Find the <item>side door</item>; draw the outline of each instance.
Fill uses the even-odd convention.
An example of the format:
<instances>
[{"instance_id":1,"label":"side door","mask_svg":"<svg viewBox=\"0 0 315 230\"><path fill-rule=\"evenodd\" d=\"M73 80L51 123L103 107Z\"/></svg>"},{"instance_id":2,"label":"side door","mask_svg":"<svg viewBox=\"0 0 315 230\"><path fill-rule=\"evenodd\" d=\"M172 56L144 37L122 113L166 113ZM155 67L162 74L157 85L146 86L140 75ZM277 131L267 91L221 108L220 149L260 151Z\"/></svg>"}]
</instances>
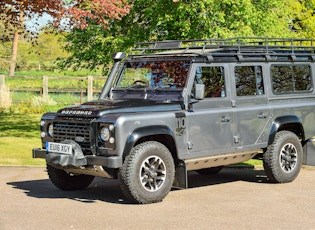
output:
<instances>
[{"instance_id":1,"label":"side door","mask_svg":"<svg viewBox=\"0 0 315 230\"><path fill-rule=\"evenodd\" d=\"M235 91L233 96L232 105L235 110L236 118L236 130L234 137L236 151L240 151L248 149L260 148L265 147L266 142L267 128L266 128L271 118L271 112L265 87L265 78L267 71L267 66L263 64L236 64L230 69L234 71L234 87Z\"/></svg>"},{"instance_id":2,"label":"side door","mask_svg":"<svg viewBox=\"0 0 315 230\"><path fill-rule=\"evenodd\" d=\"M206 156L229 152L234 152L234 146L233 135L235 124L234 112L231 103L231 92L229 89L230 81L228 77L229 75L229 68L228 64L216 64L206 65L196 64L195 69L193 69L193 73L195 73L195 77L192 89L191 102L191 109L186 112L188 144L188 150L191 158ZM194 100L194 86L196 83L205 84L205 98L201 100Z\"/></svg>"}]
</instances>

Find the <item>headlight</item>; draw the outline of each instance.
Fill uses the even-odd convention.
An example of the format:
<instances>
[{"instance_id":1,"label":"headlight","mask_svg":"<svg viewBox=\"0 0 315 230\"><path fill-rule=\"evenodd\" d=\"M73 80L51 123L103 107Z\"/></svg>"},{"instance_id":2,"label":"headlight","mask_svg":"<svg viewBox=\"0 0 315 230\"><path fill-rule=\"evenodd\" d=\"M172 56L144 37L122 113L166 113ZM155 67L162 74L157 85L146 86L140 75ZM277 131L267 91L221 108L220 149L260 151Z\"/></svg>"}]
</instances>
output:
<instances>
[{"instance_id":1,"label":"headlight","mask_svg":"<svg viewBox=\"0 0 315 230\"><path fill-rule=\"evenodd\" d=\"M54 135L53 130L53 124L49 124L48 127L48 133L50 137L53 137L53 133Z\"/></svg>"},{"instance_id":2,"label":"headlight","mask_svg":"<svg viewBox=\"0 0 315 230\"><path fill-rule=\"evenodd\" d=\"M108 128L107 127L103 127L100 132L100 136L99 134L100 139L104 142L108 141L110 137L110 132Z\"/></svg>"}]
</instances>

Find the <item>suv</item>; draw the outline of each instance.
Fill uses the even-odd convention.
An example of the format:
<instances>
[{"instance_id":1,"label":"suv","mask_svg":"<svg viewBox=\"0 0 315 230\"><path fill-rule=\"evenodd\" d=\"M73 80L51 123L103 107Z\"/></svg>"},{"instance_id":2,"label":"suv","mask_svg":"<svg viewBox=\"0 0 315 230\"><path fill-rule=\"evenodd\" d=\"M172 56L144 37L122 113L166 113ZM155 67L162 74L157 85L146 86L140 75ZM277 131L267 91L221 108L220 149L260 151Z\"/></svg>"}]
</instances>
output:
<instances>
[{"instance_id":1,"label":"suv","mask_svg":"<svg viewBox=\"0 0 315 230\"><path fill-rule=\"evenodd\" d=\"M122 191L126 197L137 203L152 203L162 201L172 187L187 188L187 172L193 170L203 174L213 174L219 172L223 166L247 161L253 158L262 159L266 174L272 183L284 183L293 181L298 175L302 164L313 164L312 138L315 134L315 93L314 88L315 54L312 40L292 39L235 38L220 40L196 40L149 42L139 43L128 56L122 51L113 56L114 64L98 100L64 108L55 113L45 113L40 122L42 149L33 149L33 158L46 158L48 176L54 185L63 190L83 189L89 185L95 176L119 179Z\"/></svg>"}]
</instances>

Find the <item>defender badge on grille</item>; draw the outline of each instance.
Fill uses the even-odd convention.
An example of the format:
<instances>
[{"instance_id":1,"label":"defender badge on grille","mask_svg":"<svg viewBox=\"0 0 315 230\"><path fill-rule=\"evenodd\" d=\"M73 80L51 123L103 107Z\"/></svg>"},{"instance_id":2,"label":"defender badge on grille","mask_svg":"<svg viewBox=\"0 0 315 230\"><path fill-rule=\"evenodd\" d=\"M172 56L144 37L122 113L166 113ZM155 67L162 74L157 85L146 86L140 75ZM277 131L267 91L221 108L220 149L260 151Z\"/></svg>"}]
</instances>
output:
<instances>
[{"instance_id":1,"label":"defender badge on grille","mask_svg":"<svg viewBox=\"0 0 315 230\"><path fill-rule=\"evenodd\" d=\"M76 142L84 142L85 140L85 138L80 136L76 136L75 139Z\"/></svg>"},{"instance_id":2,"label":"defender badge on grille","mask_svg":"<svg viewBox=\"0 0 315 230\"><path fill-rule=\"evenodd\" d=\"M92 113L92 111L75 110L64 110L60 113L70 115L91 115Z\"/></svg>"}]
</instances>

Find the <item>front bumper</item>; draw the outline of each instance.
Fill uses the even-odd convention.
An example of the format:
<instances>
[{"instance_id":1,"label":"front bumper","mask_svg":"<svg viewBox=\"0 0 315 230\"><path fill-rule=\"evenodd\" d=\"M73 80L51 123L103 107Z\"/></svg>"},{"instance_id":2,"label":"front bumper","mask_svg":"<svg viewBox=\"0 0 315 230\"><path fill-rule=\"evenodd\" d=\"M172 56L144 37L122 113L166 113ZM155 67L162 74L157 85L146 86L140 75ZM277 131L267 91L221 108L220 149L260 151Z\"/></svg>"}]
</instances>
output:
<instances>
[{"instance_id":1,"label":"front bumper","mask_svg":"<svg viewBox=\"0 0 315 230\"><path fill-rule=\"evenodd\" d=\"M110 168L119 168L122 166L122 162L123 162L122 158L117 156L112 156L108 157L102 156L87 155L85 156L84 157L84 162L87 162L83 165L86 166L93 165L104 166ZM49 161L53 159L55 165L56 163L57 162L65 162L61 159L72 157L68 155L64 154L57 153L47 152L43 149L36 148L32 150L32 157L35 158L43 158L47 160L45 161ZM75 162L75 156L73 156L74 160L70 160L70 162ZM73 165L76 163L69 165L70 166L80 166L78 165ZM58 164L62 166L67 166L60 163ZM80 159L81 161L82 163L82 159Z\"/></svg>"}]
</instances>

